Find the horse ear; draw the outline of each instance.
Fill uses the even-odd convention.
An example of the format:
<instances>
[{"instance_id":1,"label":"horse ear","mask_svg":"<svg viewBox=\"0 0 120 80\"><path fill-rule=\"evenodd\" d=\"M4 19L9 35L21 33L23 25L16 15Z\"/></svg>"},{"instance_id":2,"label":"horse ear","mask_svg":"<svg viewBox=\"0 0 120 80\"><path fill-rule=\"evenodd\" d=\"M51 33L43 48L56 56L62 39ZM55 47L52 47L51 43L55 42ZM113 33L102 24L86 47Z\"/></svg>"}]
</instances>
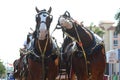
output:
<instances>
[{"instance_id":1,"label":"horse ear","mask_svg":"<svg viewBox=\"0 0 120 80\"><path fill-rule=\"evenodd\" d=\"M70 17L70 13L67 11L65 11L64 16Z\"/></svg>"},{"instance_id":2,"label":"horse ear","mask_svg":"<svg viewBox=\"0 0 120 80\"><path fill-rule=\"evenodd\" d=\"M48 13L51 13L52 9L51 6L48 11Z\"/></svg>"},{"instance_id":3,"label":"horse ear","mask_svg":"<svg viewBox=\"0 0 120 80\"><path fill-rule=\"evenodd\" d=\"M35 8L37 13L41 12L40 11L37 7Z\"/></svg>"}]
</instances>

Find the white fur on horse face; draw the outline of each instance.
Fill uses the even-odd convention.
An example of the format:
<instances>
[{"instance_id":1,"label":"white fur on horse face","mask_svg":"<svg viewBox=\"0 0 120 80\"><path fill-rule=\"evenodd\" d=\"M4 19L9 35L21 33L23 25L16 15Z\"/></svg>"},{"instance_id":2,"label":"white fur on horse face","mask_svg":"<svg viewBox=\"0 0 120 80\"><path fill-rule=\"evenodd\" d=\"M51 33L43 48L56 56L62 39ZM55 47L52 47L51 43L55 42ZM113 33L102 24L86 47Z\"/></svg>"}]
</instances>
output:
<instances>
[{"instance_id":1,"label":"white fur on horse face","mask_svg":"<svg viewBox=\"0 0 120 80\"><path fill-rule=\"evenodd\" d=\"M48 15L46 14L42 14L38 16L41 18L41 22L45 22L43 23L45 24L41 23L40 26L41 30L44 26L47 31L47 27L45 23L46 23L46 19ZM42 27L42 28L41 29L41 27Z\"/></svg>"},{"instance_id":2,"label":"white fur on horse face","mask_svg":"<svg viewBox=\"0 0 120 80\"><path fill-rule=\"evenodd\" d=\"M39 36L39 40L44 40L46 38L47 32L47 28L45 23L41 23L39 30L40 31Z\"/></svg>"},{"instance_id":3,"label":"white fur on horse face","mask_svg":"<svg viewBox=\"0 0 120 80\"><path fill-rule=\"evenodd\" d=\"M48 14L41 13L43 14L39 15L39 16L41 19L41 21L46 22L46 17L47 19Z\"/></svg>"},{"instance_id":4,"label":"white fur on horse face","mask_svg":"<svg viewBox=\"0 0 120 80\"><path fill-rule=\"evenodd\" d=\"M45 24L47 16L49 15L46 14L41 14L39 17L41 18L41 22L44 22L40 24L39 31L40 31L39 36L39 40L44 40L46 38L47 32L47 25Z\"/></svg>"},{"instance_id":5,"label":"white fur on horse face","mask_svg":"<svg viewBox=\"0 0 120 80\"><path fill-rule=\"evenodd\" d=\"M67 29L71 29L73 27L71 22L63 17L60 17L59 21L61 26Z\"/></svg>"}]
</instances>

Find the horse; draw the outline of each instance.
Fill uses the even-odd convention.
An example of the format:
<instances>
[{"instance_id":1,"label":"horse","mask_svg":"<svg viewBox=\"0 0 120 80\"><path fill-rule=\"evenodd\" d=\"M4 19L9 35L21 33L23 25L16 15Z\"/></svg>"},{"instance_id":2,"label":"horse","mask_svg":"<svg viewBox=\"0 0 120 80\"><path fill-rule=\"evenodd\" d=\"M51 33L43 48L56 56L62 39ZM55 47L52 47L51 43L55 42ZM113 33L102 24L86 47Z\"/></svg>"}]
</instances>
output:
<instances>
[{"instance_id":1,"label":"horse","mask_svg":"<svg viewBox=\"0 0 120 80\"><path fill-rule=\"evenodd\" d=\"M27 38L25 42L24 43L24 48L20 48L19 53L20 51L20 58L15 60L13 63L14 71L13 70L13 75L15 78L16 79L23 79L21 77L23 76L21 75L27 71L23 70L23 69L27 68L25 66L27 59L26 60L27 52L28 47L29 49L30 43L31 42L33 35L32 37L32 33L28 33L27 36Z\"/></svg>"},{"instance_id":2,"label":"horse","mask_svg":"<svg viewBox=\"0 0 120 80\"><path fill-rule=\"evenodd\" d=\"M92 32L93 31L88 30L87 28L80 24L75 20L73 19L68 11L67 11L62 15L60 15L59 19L58 17L58 22L56 26L57 29L59 29L61 28L64 34L68 37L70 38L66 39L65 39L67 43L68 40L68 43L67 44L63 43L64 52L63 54L67 56L68 60L71 64L71 68L69 72L73 72L76 76L78 80L103 80L104 73L106 65L105 48L104 42L103 41L99 42L96 41L96 38ZM65 49L66 47L70 47L69 48ZM66 49L66 53L65 51Z\"/></svg>"},{"instance_id":3,"label":"horse","mask_svg":"<svg viewBox=\"0 0 120 80\"><path fill-rule=\"evenodd\" d=\"M39 10L36 6L36 11L37 13L35 17L36 19L36 27L34 32L33 33L33 38L31 42L31 46L29 50L28 49L29 53L27 55L27 74L24 76L25 80L47 80L45 79L51 80L55 80L58 74L58 59L59 61L58 54L59 52L57 44L55 41L55 39L50 35L49 31L51 22L52 22L53 16L50 14L52 9L50 6L49 10L43 9L44 10Z\"/></svg>"},{"instance_id":4,"label":"horse","mask_svg":"<svg viewBox=\"0 0 120 80\"><path fill-rule=\"evenodd\" d=\"M20 58L16 59L13 63L14 70L13 71L13 75L15 79L20 80L24 80L22 79L24 75L25 75L27 71L27 66L26 65L27 57L26 59L27 55L27 51L23 48L20 48L19 53L20 51Z\"/></svg>"},{"instance_id":5,"label":"horse","mask_svg":"<svg viewBox=\"0 0 120 80\"><path fill-rule=\"evenodd\" d=\"M17 78L15 79L19 78L19 73L20 73L18 68L20 59L16 59L13 63L14 71L13 69L13 74L14 78Z\"/></svg>"}]
</instances>

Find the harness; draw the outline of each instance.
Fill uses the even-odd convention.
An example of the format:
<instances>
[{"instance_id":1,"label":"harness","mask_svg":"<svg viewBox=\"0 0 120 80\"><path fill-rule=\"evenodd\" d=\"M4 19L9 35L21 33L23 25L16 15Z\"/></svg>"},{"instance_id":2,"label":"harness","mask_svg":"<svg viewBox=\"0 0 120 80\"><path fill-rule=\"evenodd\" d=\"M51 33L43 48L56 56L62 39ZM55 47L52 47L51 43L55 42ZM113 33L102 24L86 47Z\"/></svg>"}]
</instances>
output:
<instances>
[{"instance_id":1,"label":"harness","mask_svg":"<svg viewBox=\"0 0 120 80\"><path fill-rule=\"evenodd\" d=\"M58 47L54 46L55 44L50 36L50 38L47 37L45 44L45 46L42 51L42 47L44 46L41 46L39 40L33 40L31 43L32 46L29 51L28 49L29 52L28 57L29 58L36 62L41 63L42 67L42 78L45 78L47 69L47 65L50 61L54 61L57 57L58 56L57 51L58 53L57 48ZM51 45L49 49L50 50L47 50L47 46L49 43L49 38L50 40L50 45ZM36 50L35 45L37 41L38 49L39 50ZM32 77L32 74L31 75Z\"/></svg>"}]
</instances>

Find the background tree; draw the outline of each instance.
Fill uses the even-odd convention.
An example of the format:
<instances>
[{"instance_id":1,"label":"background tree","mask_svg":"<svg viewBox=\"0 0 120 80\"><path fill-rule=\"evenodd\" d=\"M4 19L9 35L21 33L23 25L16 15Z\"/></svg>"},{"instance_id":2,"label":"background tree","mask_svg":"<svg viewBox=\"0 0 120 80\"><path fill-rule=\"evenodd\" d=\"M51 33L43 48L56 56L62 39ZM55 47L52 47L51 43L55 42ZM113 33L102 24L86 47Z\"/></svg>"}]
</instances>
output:
<instances>
[{"instance_id":1,"label":"background tree","mask_svg":"<svg viewBox=\"0 0 120 80\"><path fill-rule=\"evenodd\" d=\"M92 23L91 22L90 26L89 26L91 31L93 31L93 32L101 37L103 37L104 32L105 34L104 30L103 30L99 27L98 27Z\"/></svg>"},{"instance_id":2,"label":"background tree","mask_svg":"<svg viewBox=\"0 0 120 80\"><path fill-rule=\"evenodd\" d=\"M120 32L120 7L118 11L115 15L115 18L118 22L115 30L118 35Z\"/></svg>"},{"instance_id":3,"label":"background tree","mask_svg":"<svg viewBox=\"0 0 120 80\"><path fill-rule=\"evenodd\" d=\"M4 73L5 75L5 69L6 71L4 64L3 66L3 62L0 61L0 76L1 78Z\"/></svg>"}]
</instances>

